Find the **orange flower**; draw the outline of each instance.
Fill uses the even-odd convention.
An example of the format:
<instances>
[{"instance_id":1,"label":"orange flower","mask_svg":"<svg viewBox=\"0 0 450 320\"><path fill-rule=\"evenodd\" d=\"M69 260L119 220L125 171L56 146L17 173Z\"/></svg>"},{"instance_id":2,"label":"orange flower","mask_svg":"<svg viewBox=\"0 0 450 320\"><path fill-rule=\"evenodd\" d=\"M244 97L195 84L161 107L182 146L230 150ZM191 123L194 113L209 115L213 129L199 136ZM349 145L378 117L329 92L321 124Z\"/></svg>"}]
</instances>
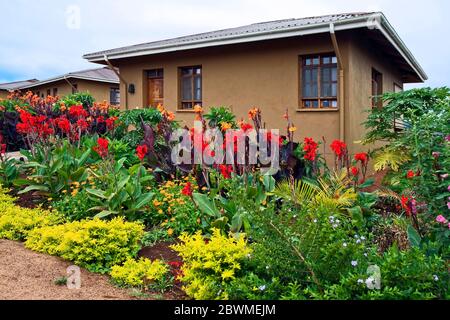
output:
<instances>
[{"instance_id":1,"label":"orange flower","mask_svg":"<svg viewBox=\"0 0 450 320\"><path fill-rule=\"evenodd\" d=\"M297 129L295 126L291 126L289 129L289 132L293 132L292 133L298 130Z\"/></svg>"},{"instance_id":2,"label":"orange flower","mask_svg":"<svg viewBox=\"0 0 450 320\"><path fill-rule=\"evenodd\" d=\"M175 118L175 114L172 112L167 112L167 118L169 121L173 121Z\"/></svg>"},{"instance_id":3,"label":"orange flower","mask_svg":"<svg viewBox=\"0 0 450 320\"><path fill-rule=\"evenodd\" d=\"M221 128L223 132L224 131L228 130L232 128L232 125L231 124L226 122L222 122L221 124Z\"/></svg>"},{"instance_id":4,"label":"orange flower","mask_svg":"<svg viewBox=\"0 0 450 320\"><path fill-rule=\"evenodd\" d=\"M259 112L259 109L255 107L256 108L254 108L250 110L249 109L248 116L249 114L249 119L254 120Z\"/></svg>"},{"instance_id":5,"label":"orange flower","mask_svg":"<svg viewBox=\"0 0 450 320\"><path fill-rule=\"evenodd\" d=\"M171 236L172 236L174 232L172 228L169 228L167 231L168 235Z\"/></svg>"},{"instance_id":6,"label":"orange flower","mask_svg":"<svg viewBox=\"0 0 450 320\"><path fill-rule=\"evenodd\" d=\"M193 109L195 113L199 113L199 114L203 113L203 109L202 106L198 105L195 105Z\"/></svg>"}]
</instances>

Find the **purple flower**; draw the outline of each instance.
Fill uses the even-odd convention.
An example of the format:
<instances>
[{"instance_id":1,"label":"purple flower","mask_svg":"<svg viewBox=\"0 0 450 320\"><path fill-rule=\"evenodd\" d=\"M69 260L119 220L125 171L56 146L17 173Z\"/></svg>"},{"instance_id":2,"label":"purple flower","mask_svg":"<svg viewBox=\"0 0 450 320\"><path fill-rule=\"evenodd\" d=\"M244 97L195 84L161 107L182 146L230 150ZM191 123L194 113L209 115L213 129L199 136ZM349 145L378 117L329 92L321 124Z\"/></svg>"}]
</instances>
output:
<instances>
[{"instance_id":1,"label":"purple flower","mask_svg":"<svg viewBox=\"0 0 450 320\"><path fill-rule=\"evenodd\" d=\"M450 136L449 134L446 138L446 141L450 142Z\"/></svg>"},{"instance_id":2,"label":"purple flower","mask_svg":"<svg viewBox=\"0 0 450 320\"><path fill-rule=\"evenodd\" d=\"M448 222L444 216L440 215L436 217L436 222L443 224L446 224Z\"/></svg>"},{"instance_id":3,"label":"purple flower","mask_svg":"<svg viewBox=\"0 0 450 320\"><path fill-rule=\"evenodd\" d=\"M449 176L449 174L442 174L441 177L443 179L447 179Z\"/></svg>"},{"instance_id":4,"label":"purple flower","mask_svg":"<svg viewBox=\"0 0 450 320\"><path fill-rule=\"evenodd\" d=\"M450 211L450 202L449 203L448 201L447 206Z\"/></svg>"},{"instance_id":5,"label":"purple flower","mask_svg":"<svg viewBox=\"0 0 450 320\"><path fill-rule=\"evenodd\" d=\"M450 191L450 184L448 187L448 191Z\"/></svg>"},{"instance_id":6,"label":"purple flower","mask_svg":"<svg viewBox=\"0 0 450 320\"><path fill-rule=\"evenodd\" d=\"M434 152L433 151L432 156L437 159L438 157L439 159L440 153L438 152Z\"/></svg>"}]
</instances>

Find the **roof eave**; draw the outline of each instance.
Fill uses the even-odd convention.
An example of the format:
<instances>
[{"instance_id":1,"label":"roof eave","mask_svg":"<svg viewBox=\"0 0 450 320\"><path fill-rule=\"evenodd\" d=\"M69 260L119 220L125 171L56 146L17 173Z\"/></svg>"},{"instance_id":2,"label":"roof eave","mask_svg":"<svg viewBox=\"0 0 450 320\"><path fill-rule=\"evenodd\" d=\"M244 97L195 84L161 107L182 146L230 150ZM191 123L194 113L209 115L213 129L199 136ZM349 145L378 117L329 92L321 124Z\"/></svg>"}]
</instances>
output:
<instances>
[{"instance_id":1,"label":"roof eave","mask_svg":"<svg viewBox=\"0 0 450 320\"><path fill-rule=\"evenodd\" d=\"M27 89L36 87L44 85L55 82L62 81L66 79L76 79L92 81L97 82L109 83L116 84L120 84L120 80L114 80L102 79L93 77L77 76L73 75L69 75L67 76L63 76L46 80L41 81L39 82L17 88L16 90Z\"/></svg>"},{"instance_id":2,"label":"roof eave","mask_svg":"<svg viewBox=\"0 0 450 320\"><path fill-rule=\"evenodd\" d=\"M105 55L110 59L120 59L150 55L209 47L259 41L269 40L322 33L326 33L330 31L330 24L333 24L335 31L340 31L361 28L378 28L388 40L402 56L422 82L427 81L428 76L382 13L375 13L368 16L358 17L341 21L329 22L318 24L301 26L287 30L275 30L243 35L230 36L220 39L204 39L180 45L181 44L174 45L172 44L149 49L126 50L114 53L98 52L82 56L90 62L99 63L105 63Z\"/></svg>"}]
</instances>

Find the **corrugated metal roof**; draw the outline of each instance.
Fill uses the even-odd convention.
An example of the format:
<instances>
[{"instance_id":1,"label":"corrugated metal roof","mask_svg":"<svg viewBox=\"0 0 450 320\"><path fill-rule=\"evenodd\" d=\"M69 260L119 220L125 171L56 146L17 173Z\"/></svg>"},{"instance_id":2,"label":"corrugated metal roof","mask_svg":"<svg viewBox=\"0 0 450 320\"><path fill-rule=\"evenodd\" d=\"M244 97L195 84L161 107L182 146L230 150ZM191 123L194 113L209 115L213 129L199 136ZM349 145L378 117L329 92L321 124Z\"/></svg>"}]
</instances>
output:
<instances>
[{"instance_id":1,"label":"corrugated metal roof","mask_svg":"<svg viewBox=\"0 0 450 320\"><path fill-rule=\"evenodd\" d=\"M107 67L102 68L98 68L72 72L62 75L44 80L39 81L23 85L16 89L25 89L34 87L50 83L72 78L78 79L82 79L92 81L104 82L117 84L121 83L114 71Z\"/></svg>"},{"instance_id":2,"label":"corrugated metal roof","mask_svg":"<svg viewBox=\"0 0 450 320\"><path fill-rule=\"evenodd\" d=\"M96 56L111 55L159 48L169 46L179 46L204 40L219 40L231 37L250 35L262 33L281 31L288 31L299 27L313 25L343 21L360 17L369 16L374 12L360 12L358 13L349 13L294 19L288 19L264 22L238 27L203 33L164 40L151 42L129 46L108 50L98 52L84 55L84 58L89 59Z\"/></svg>"},{"instance_id":3,"label":"corrugated metal roof","mask_svg":"<svg viewBox=\"0 0 450 320\"><path fill-rule=\"evenodd\" d=\"M37 79L29 79L31 80L15 81L17 82L4 83L0 84L0 90L6 90L10 91L15 90L23 86L34 83L38 81Z\"/></svg>"}]
</instances>

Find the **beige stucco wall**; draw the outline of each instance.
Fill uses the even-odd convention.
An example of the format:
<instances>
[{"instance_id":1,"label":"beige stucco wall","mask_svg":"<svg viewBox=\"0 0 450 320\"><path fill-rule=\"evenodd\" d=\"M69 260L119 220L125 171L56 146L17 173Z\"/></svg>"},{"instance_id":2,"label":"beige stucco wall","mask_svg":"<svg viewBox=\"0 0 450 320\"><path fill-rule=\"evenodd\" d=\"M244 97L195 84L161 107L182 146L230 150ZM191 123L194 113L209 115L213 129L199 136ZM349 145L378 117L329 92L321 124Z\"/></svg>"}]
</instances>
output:
<instances>
[{"instance_id":1,"label":"beige stucco wall","mask_svg":"<svg viewBox=\"0 0 450 320\"><path fill-rule=\"evenodd\" d=\"M299 87L299 55L334 52L330 34L308 36L254 43L194 50L113 61L114 65L120 68L121 76L130 84L135 84L136 94L128 94L128 108L147 106L147 82L145 70L164 68L164 104L167 109L175 111L177 119L188 125L194 120L193 112L177 111L178 99L178 68L185 66L202 65L203 103L206 110L212 106L229 106L239 118L249 119L246 112L255 105L263 110L263 120L267 123L267 127L280 129L282 134L286 134L286 123L282 116L287 108L298 130L295 139L299 140L307 136L321 141L323 136L328 144L333 140L339 138L339 111L298 111ZM398 80L393 74L393 68L357 44L352 34L337 34L345 70L346 132L346 139L352 152L361 148L353 146L352 142L362 138L363 131L360 125L364 116L360 111L370 105L371 85L371 66L383 73L385 90L392 88L394 79ZM123 82L121 88L121 104L124 105L124 96L127 91Z\"/></svg>"},{"instance_id":2,"label":"beige stucco wall","mask_svg":"<svg viewBox=\"0 0 450 320\"><path fill-rule=\"evenodd\" d=\"M10 93L6 90L0 90L0 99L7 99L7 97L9 94Z\"/></svg>"},{"instance_id":3,"label":"beige stucco wall","mask_svg":"<svg viewBox=\"0 0 450 320\"><path fill-rule=\"evenodd\" d=\"M90 81L78 79L71 79L71 83L78 86L78 92L83 92L90 93L94 98L97 102L110 101L110 88L116 88L120 86L118 84L114 84L103 82ZM47 96L47 90L50 90L50 94L53 95L53 89L56 88L58 89L58 96L63 97L72 94L72 87L65 81L60 81L40 86L30 88L35 93L39 92L42 95Z\"/></svg>"}]
</instances>

